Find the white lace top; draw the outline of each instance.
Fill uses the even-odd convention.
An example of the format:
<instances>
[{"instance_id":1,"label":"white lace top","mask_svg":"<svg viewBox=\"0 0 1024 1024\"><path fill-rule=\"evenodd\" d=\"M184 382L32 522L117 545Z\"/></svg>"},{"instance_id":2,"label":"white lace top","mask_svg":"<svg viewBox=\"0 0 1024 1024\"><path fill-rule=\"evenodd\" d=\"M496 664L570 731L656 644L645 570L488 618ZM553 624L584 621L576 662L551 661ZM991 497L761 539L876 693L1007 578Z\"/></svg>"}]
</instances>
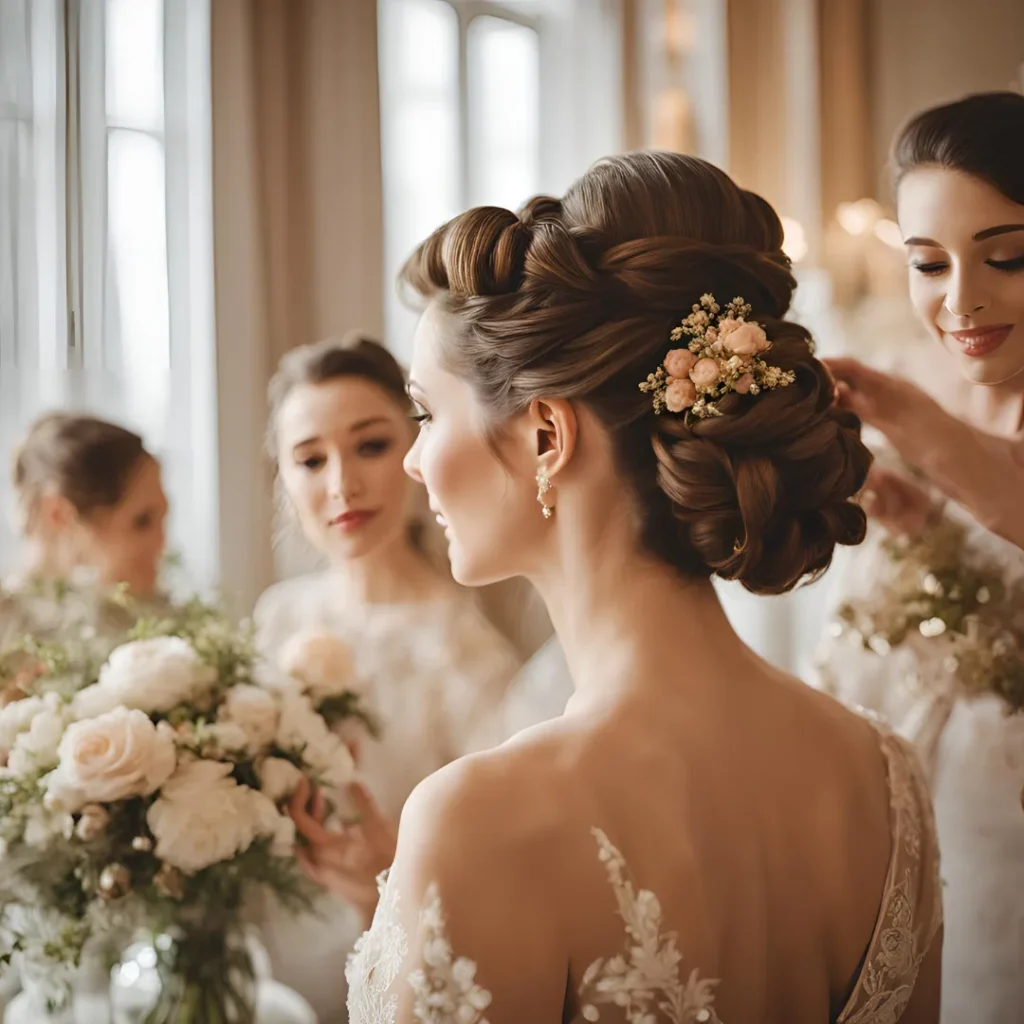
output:
<instances>
[{"instance_id":1,"label":"white lace top","mask_svg":"<svg viewBox=\"0 0 1024 1024\"><path fill-rule=\"evenodd\" d=\"M458 757L501 740L505 692L520 663L513 650L478 609L471 595L452 585L443 598L429 602L342 608L330 572L293 578L270 587L261 598L254 613L259 649L273 658L284 643L297 632L324 630L338 635L350 645L365 701L382 725L381 739L360 738L359 769L384 812L397 822L406 798L423 779ZM325 896L315 916L296 918L268 907L260 923L272 959L275 978L294 988L313 1004L321 1024L341 1024L345 1019L345 993L338 971L362 930L357 916L335 899Z\"/></svg>"},{"instance_id":2,"label":"white lace top","mask_svg":"<svg viewBox=\"0 0 1024 1024\"><path fill-rule=\"evenodd\" d=\"M896 1024L909 1002L922 961L943 921L937 849L929 799L916 754L905 741L881 729L881 743L888 767L892 832L892 852L878 919L859 974L836 1024ZM721 1024L715 998L731 985L743 986L743 965L721 980L702 977L698 965L684 965L685 951L678 949L676 933L666 929L658 896L634 883L622 854L602 830L595 828L596 853L605 867L624 928L624 948L589 965L577 992L583 1020L623 1021L627 1024ZM408 963L409 940L402 926L397 889L382 876L380 901L372 927L359 941L347 967L350 1024L398 1024L399 988L408 985L413 994L413 1016L400 1024L486 1024L491 998L478 975L478 965L454 951L447 936L444 909L435 886L428 888L419 919L426 938L421 963Z\"/></svg>"}]
</instances>

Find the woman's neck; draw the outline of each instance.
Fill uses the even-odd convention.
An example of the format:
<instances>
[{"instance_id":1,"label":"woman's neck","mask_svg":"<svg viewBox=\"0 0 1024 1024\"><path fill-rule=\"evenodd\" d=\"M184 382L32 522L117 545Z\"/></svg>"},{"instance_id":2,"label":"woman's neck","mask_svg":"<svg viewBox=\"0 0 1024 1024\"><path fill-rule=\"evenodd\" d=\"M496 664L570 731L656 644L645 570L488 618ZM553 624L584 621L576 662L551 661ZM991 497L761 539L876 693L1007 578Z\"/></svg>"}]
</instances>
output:
<instances>
[{"instance_id":1,"label":"woman's neck","mask_svg":"<svg viewBox=\"0 0 1024 1024\"><path fill-rule=\"evenodd\" d=\"M970 385L963 398L964 414L968 421L985 432L999 436L1010 437L1020 433L1024 424L1024 381L1018 377L1004 383L990 386Z\"/></svg>"},{"instance_id":2,"label":"woman's neck","mask_svg":"<svg viewBox=\"0 0 1024 1024\"><path fill-rule=\"evenodd\" d=\"M659 685L664 681L677 688L683 680L701 681L721 674L722 665L735 658L745 659L754 657L734 632L711 584L703 580L685 581L676 571L651 555L637 553L634 544L628 550L592 549L590 557L576 547L557 569L532 580L546 603L567 660L576 692L569 705L570 712L618 700L638 686Z\"/></svg>"},{"instance_id":3,"label":"woman's neck","mask_svg":"<svg viewBox=\"0 0 1024 1024\"><path fill-rule=\"evenodd\" d=\"M362 605L395 604L429 600L436 596L441 580L440 575L408 539L402 537L359 558L343 560L332 564L332 572L346 604Z\"/></svg>"}]
</instances>

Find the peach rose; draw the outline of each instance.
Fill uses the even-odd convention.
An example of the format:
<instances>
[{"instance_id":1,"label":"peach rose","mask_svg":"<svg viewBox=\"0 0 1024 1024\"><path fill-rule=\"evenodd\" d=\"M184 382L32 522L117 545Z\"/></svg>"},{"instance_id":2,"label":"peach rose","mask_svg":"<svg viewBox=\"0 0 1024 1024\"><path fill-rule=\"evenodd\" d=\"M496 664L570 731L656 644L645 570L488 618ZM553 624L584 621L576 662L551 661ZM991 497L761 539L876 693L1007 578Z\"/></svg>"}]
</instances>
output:
<instances>
[{"instance_id":1,"label":"peach rose","mask_svg":"<svg viewBox=\"0 0 1024 1024\"><path fill-rule=\"evenodd\" d=\"M694 405L697 395L696 388L691 380L684 378L672 380L666 389L665 396L665 405L670 412L677 413L682 412Z\"/></svg>"},{"instance_id":2,"label":"peach rose","mask_svg":"<svg viewBox=\"0 0 1024 1024\"><path fill-rule=\"evenodd\" d=\"M687 349L681 348L672 350L666 356L663 364L666 371L673 378L686 378L697 360L695 355Z\"/></svg>"},{"instance_id":3,"label":"peach rose","mask_svg":"<svg viewBox=\"0 0 1024 1024\"><path fill-rule=\"evenodd\" d=\"M700 387L709 387L715 384L720 378L720 370L718 362L714 358L706 357L698 360L691 370L689 375L694 384Z\"/></svg>"},{"instance_id":4,"label":"peach rose","mask_svg":"<svg viewBox=\"0 0 1024 1024\"><path fill-rule=\"evenodd\" d=\"M753 375L748 372L740 376L733 385L733 390L741 394L747 394L754 382Z\"/></svg>"},{"instance_id":5,"label":"peach rose","mask_svg":"<svg viewBox=\"0 0 1024 1024\"><path fill-rule=\"evenodd\" d=\"M746 356L754 355L765 350L770 346L763 329L756 323L731 319L723 322L719 330L719 339L726 350L737 355Z\"/></svg>"}]
</instances>

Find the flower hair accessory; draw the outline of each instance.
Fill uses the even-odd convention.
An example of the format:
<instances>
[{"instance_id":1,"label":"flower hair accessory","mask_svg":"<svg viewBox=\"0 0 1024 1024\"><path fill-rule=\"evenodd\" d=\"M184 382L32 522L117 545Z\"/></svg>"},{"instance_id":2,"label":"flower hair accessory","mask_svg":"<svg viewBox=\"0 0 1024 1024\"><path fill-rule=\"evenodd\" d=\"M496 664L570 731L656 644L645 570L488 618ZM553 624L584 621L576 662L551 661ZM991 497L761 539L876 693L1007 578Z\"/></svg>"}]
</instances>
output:
<instances>
[{"instance_id":1,"label":"flower hair accessory","mask_svg":"<svg viewBox=\"0 0 1024 1024\"><path fill-rule=\"evenodd\" d=\"M717 402L729 393L757 395L760 391L789 385L795 382L795 373L766 363L759 355L772 347L762 327L756 321L746 320L752 308L739 296L728 303L724 313L711 294L704 294L688 316L671 333L671 341L678 342L688 335L690 339L686 347L669 350L661 366L639 385L640 390L653 394L654 412L689 413L698 419L721 415Z\"/></svg>"}]
</instances>

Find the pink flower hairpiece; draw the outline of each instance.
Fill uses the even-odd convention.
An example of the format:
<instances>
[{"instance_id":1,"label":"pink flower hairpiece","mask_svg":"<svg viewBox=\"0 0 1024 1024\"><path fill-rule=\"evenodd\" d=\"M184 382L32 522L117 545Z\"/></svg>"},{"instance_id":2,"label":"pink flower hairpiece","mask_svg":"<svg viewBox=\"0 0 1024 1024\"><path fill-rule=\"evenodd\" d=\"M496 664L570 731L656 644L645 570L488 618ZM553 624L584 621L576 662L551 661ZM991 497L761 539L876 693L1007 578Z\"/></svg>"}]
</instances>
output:
<instances>
[{"instance_id":1,"label":"pink flower hairpiece","mask_svg":"<svg viewBox=\"0 0 1024 1024\"><path fill-rule=\"evenodd\" d=\"M678 342L689 335L687 346L670 350L661 365L639 385L640 391L652 393L655 412L687 413L698 418L722 415L717 402L729 393L757 395L760 391L789 385L795 382L795 372L768 365L760 355L772 348L761 325L746 318L752 309L740 296L728 303L724 314L712 295L704 294L688 316L671 333L671 341Z\"/></svg>"}]
</instances>

